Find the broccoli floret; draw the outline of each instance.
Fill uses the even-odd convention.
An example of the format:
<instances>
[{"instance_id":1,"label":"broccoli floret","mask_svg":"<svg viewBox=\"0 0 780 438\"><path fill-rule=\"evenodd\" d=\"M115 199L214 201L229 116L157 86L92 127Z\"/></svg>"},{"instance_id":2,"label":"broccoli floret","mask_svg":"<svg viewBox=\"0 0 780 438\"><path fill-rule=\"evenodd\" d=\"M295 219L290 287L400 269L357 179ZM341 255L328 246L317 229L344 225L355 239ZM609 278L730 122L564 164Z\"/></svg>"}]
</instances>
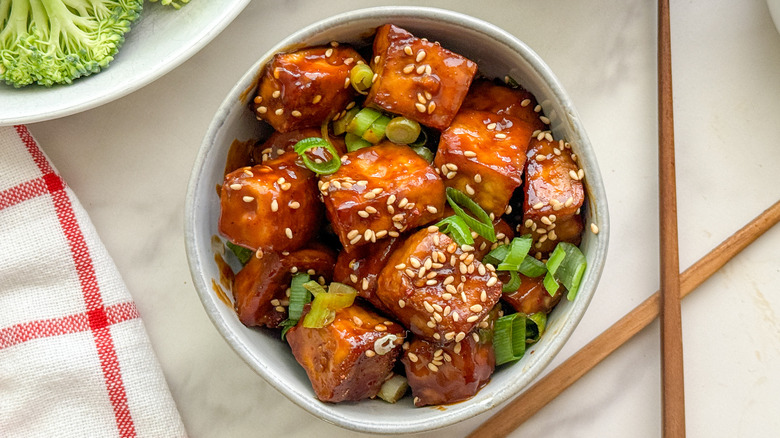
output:
<instances>
[{"instance_id":1,"label":"broccoli floret","mask_svg":"<svg viewBox=\"0 0 780 438\"><path fill-rule=\"evenodd\" d=\"M138 18L142 9L143 0L0 0L0 73L0 79L17 88L36 82L47 87L56 84L69 84L76 78L98 72L112 61L132 23Z\"/></svg>"}]
</instances>

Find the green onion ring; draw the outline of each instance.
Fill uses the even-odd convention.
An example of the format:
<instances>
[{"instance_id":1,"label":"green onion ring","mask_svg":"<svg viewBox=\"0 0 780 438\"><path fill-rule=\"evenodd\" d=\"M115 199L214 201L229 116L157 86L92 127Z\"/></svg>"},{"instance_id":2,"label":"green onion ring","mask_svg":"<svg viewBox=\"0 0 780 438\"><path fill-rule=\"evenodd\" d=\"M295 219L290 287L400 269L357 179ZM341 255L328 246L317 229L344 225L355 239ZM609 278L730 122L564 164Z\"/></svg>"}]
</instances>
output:
<instances>
[{"instance_id":1,"label":"green onion ring","mask_svg":"<svg viewBox=\"0 0 780 438\"><path fill-rule=\"evenodd\" d=\"M288 314L288 319L297 321L301 315L305 304L311 301L311 295L307 289L302 285L310 281L310 276L305 273L296 273L291 280Z\"/></svg>"},{"instance_id":2,"label":"green onion ring","mask_svg":"<svg viewBox=\"0 0 780 438\"><path fill-rule=\"evenodd\" d=\"M496 236L492 221L486 212L475 202L464 193L451 187L447 187L446 192L448 202L458 216L462 218L470 228L489 241L496 242ZM465 207L476 216L476 219L465 212L461 205Z\"/></svg>"},{"instance_id":3,"label":"green onion ring","mask_svg":"<svg viewBox=\"0 0 780 438\"><path fill-rule=\"evenodd\" d=\"M367 130L363 133L362 138L372 144L376 144L380 142L385 136L386 132L386 128L391 119L388 116L382 115L375 120Z\"/></svg>"},{"instance_id":4,"label":"green onion ring","mask_svg":"<svg viewBox=\"0 0 780 438\"><path fill-rule=\"evenodd\" d=\"M356 64L350 71L350 82L354 89L361 94L368 94L368 90L372 87L374 73L368 64Z\"/></svg>"},{"instance_id":5,"label":"green onion ring","mask_svg":"<svg viewBox=\"0 0 780 438\"><path fill-rule=\"evenodd\" d=\"M502 287L502 292L507 293L516 292L521 284L521 279L516 271L509 271L510 279L509 283L504 283Z\"/></svg>"},{"instance_id":6,"label":"green onion ring","mask_svg":"<svg viewBox=\"0 0 780 438\"><path fill-rule=\"evenodd\" d=\"M345 136L345 143L347 147L348 152L352 152L359 149L372 146L372 144L366 140L361 137L351 133L347 133Z\"/></svg>"},{"instance_id":7,"label":"green onion ring","mask_svg":"<svg viewBox=\"0 0 780 438\"><path fill-rule=\"evenodd\" d=\"M368 130L371 126L382 114L378 111L371 108L362 108L352 119L347 126L346 131L362 137L366 130Z\"/></svg>"},{"instance_id":8,"label":"green onion ring","mask_svg":"<svg viewBox=\"0 0 780 438\"><path fill-rule=\"evenodd\" d=\"M450 235L453 240L459 245L471 245L475 242L472 237L467 224L458 215L453 215L438 222L435 226L439 227L440 232Z\"/></svg>"},{"instance_id":9,"label":"green onion ring","mask_svg":"<svg viewBox=\"0 0 780 438\"><path fill-rule=\"evenodd\" d=\"M520 264L521 264L527 255L533 242L531 236L527 235L519 238L514 238L510 244L508 253L504 259L496 268L497 270L512 271L519 271Z\"/></svg>"},{"instance_id":10,"label":"green onion ring","mask_svg":"<svg viewBox=\"0 0 780 438\"><path fill-rule=\"evenodd\" d=\"M546 264L547 272L543 281L543 285L550 295L554 296L560 286L555 278L556 272L566 255L565 250L558 245L551 254Z\"/></svg>"},{"instance_id":11,"label":"green onion ring","mask_svg":"<svg viewBox=\"0 0 780 438\"><path fill-rule=\"evenodd\" d=\"M307 168L319 175L326 175L331 174L337 171L341 165L341 161L338 153L332 145L325 139L317 137L310 137L301 140L296 143L293 148L302 158ZM331 159L322 163L318 163L310 159L306 153L310 149L323 148L331 155Z\"/></svg>"},{"instance_id":12,"label":"green onion ring","mask_svg":"<svg viewBox=\"0 0 780 438\"><path fill-rule=\"evenodd\" d=\"M398 144L410 144L416 141L420 135L421 131L421 127L419 123L402 116L393 118L388 124L386 131L387 138L392 142Z\"/></svg>"},{"instance_id":13,"label":"green onion ring","mask_svg":"<svg viewBox=\"0 0 780 438\"><path fill-rule=\"evenodd\" d=\"M560 247L565 254L565 257L558 267L555 273L555 277L565 286L568 292L567 296L567 300L572 301L575 297L579 288L581 280L587 267L587 263L584 255L578 247L572 244L565 242L559 242L556 248Z\"/></svg>"},{"instance_id":14,"label":"green onion ring","mask_svg":"<svg viewBox=\"0 0 780 438\"><path fill-rule=\"evenodd\" d=\"M519 360L524 355L526 346L526 318L524 314L520 313L511 314L503 316L497 319L494 326L494 331L493 346L494 346L496 366Z\"/></svg>"},{"instance_id":15,"label":"green onion ring","mask_svg":"<svg viewBox=\"0 0 780 438\"><path fill-rule=\"evenodd\" d=\"M434 154L431 150L424 146L416 146L411 149L421 157L426 160L429 164L433 162L434 158Z\"/></svg>"},{"instance_id":16,"label":"green onion ring","mask_svg":"<svg viewBox=\"0 0 780 438\"><path fill-rule=\"evenodd\" d=\"M353 288L346 285L341 285L344 287L327 292L316 282L311 281L302 285L314 294L314 298L309 311L303 319L303 327L308 328L321 328L331 323L335 317L335 314L337 310L351 306L354 302L358 292Z\"/></svg>"}]
</instances>

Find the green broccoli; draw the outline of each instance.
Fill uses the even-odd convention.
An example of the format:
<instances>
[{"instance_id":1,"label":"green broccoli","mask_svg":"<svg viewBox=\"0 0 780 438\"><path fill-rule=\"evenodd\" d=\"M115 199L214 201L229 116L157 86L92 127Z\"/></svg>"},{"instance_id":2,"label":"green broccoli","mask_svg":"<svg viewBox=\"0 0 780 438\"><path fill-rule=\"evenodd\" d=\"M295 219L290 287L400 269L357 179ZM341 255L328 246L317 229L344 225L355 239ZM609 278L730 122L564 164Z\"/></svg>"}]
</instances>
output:
<instances>
[{"instance_id":1,"label":"green broccoli","mask_svg":"<svg viewBox=\"0 0 780 438\"><path fill-rule=\"evenodd\" d=\"M98 72L110 63L124 40L124 35L141 13L143 0L0 0L0 73L0 79L17 88L36 82L42 85L69 84L76 78Z\"/></svg>"}]
</instances>

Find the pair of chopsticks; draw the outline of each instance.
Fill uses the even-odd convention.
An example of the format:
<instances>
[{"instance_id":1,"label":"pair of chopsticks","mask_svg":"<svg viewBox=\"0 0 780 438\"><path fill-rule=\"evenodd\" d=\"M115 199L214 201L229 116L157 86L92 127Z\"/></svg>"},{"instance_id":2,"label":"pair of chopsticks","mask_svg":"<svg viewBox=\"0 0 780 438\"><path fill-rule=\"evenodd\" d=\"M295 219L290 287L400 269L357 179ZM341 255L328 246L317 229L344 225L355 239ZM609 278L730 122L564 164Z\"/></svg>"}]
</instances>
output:
<instances>
[{"instance_id":1,"label":"pair of chopsticks","mask_svg":"<svg viewBox=\"0 0 780 438\"><path fill-rule=\"evenodd\" d=\"M769 229L780 221L780 200L719 245L680 275L679 268L672 99L669 0L659 0L658 20L659 134L659 202L661 277L661 289L655 293L511 402L470 434L469 438L492 438L505 437L627 341L661 315L662 354L663 432L665 437L685 437L684 394L680 299L688 295L730 260Z\"/></svg>"}]
</instances>

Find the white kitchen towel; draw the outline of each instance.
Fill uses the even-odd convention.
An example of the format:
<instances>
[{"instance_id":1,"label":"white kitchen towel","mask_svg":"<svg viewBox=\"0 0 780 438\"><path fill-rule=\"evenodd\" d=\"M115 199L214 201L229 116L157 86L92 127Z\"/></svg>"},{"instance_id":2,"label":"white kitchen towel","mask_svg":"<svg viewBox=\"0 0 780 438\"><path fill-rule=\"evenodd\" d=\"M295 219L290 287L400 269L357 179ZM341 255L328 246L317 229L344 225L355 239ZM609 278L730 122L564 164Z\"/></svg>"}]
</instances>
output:
<instances>
[{"instance_id":1,"label":"white kitchen towel","mask_svg":"<svg viewBox=\"0 0 780 438\"><path fill-rule=\"evenodd\" d=\"M0 437L185 437L186 433L135 305L114 264L100 240L85 211L24 126L0 127Z\"/></svg>"}]
</instances>

